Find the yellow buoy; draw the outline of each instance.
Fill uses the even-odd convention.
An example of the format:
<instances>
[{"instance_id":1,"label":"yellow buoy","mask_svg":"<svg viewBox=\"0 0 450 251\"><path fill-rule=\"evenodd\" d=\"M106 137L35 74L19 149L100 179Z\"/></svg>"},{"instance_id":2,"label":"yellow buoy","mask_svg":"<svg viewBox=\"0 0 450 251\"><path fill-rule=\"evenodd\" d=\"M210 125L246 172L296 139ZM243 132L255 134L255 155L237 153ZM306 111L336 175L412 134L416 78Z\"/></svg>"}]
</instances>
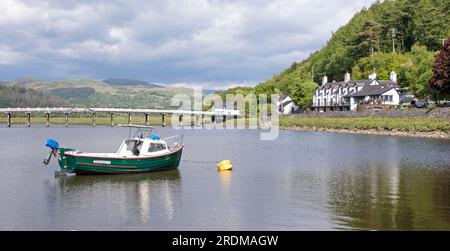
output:
<instances>
[{"instance_id":1,"label":"yellow buoy","mask_svg":"<svg viewBox=\"0 0 450 251\"><path fill-rule=\"evenodd\" d=\"M221 162L217 165L219 171L232 170L233 165L231 161L232 160L225 160Z\"/></svg>"}]
</instances>

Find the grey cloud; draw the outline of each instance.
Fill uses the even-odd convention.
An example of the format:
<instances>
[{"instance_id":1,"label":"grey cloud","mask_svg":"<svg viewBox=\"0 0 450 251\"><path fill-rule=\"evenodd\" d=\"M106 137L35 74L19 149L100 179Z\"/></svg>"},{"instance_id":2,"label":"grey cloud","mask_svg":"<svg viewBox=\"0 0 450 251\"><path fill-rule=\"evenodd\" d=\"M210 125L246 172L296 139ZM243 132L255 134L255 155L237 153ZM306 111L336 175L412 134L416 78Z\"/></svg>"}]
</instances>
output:
<instances>
[{"instance_id":1,"label":"grey cloud","mask_svg":"<svg viewBox=\"0 0 450 251\"><path fill-rule=\"evenodd\" d=\"M88 76L96 78L119 77L131 77L157 82L199 82L206 83L236 81L251 83L267 79L293 62L302 60L310 53L324 45L333 30L346 23L357 10L371 4L374 0L330 0L318 0L238 1L232 0L146 1L142 0L128 1L123 0L73 1L27 1L1 0L0 6L0 74L5 78L31 76L44 79Z\"/></svg>"}]
</instances>

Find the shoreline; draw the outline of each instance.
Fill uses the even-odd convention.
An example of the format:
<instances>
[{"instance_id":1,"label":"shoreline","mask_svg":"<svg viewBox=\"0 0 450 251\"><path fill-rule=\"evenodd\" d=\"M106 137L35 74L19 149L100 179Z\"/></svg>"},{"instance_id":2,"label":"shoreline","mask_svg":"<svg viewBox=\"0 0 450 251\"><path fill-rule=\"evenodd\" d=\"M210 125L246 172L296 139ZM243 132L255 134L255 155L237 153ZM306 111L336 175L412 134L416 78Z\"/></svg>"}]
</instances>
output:
<instances>
[{"instance_id":1,"label":"shoreline","mask_svg":"<svg viewBox=\"0 0 450 251\"><path fill-rule=\"evenodd\" d=\"M395 130L391 131L385 130L379 130L371 129L373 130L353 129L354 130L348 129L339 129L311 127L293 126L280 126L280 130L296 131L319 132L345 133L350 134L372 135L375 136L392 136L409 137L422 138L439 139L443 139L450 140L450 132L436 131L427 132L411 131L401 131Z\"/></svg>"},{"instance_id":2,"label":"shoreline","mask_svg":"<svg viewBox=\"0 0 450 251\"><path fill-rule=\"evenodd\" d=\"M350 134L355 134L379 136L392 136L409 137L422 138L439 139L450 140L450 131L435 130L431 131L401 130L395 129L391 130L379 129L342 129L314 126L286 125L281 125L278 127L282 130L295 131L320 132L345 133ZM85 125L87 126L92 125L92 118L71 118L69 121L69 125ZM110 126L109 118L101 117L96 120L96 126ZM64 125L65 123L64 118L55 117L51 120L50 124L57 125ZM159 118L151 117L150 118L147 125L154 126L160 126L161 122ZM27 125L25 118L13 118L12 125ZM46 125L46 122L44 118L36 118L32 120L32 125ZM128 121L123 117L118 117L114 122L114 127L118 124L126 124ZM142 124L146 122L140 117L139 119L135 119L134 123ZM166 122L166 126L171 126L170 120ZM6 124L4 124L5 128Z\"/></svg>"}]
</instances>

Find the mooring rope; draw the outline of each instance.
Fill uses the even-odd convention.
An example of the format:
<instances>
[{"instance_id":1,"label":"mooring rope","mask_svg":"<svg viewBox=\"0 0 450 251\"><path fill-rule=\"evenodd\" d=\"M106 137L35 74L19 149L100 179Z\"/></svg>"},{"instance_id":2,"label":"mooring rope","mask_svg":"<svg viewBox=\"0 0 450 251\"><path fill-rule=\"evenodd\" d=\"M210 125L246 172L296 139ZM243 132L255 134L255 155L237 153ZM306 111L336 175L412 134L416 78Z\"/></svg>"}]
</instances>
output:
<instances>
[{"instance_id":1,"label":"mooring rope","mask_svg":"<svg viewBox=\"0 0 450 251\"><path fill-rule=\"evenodd\" d=\"M183 160L181 161L189 163L202 164L216 164L220 162L221 161L216 161L212 162L208 161L197 161L187 160Z\"/></svg>"}]
</instances>

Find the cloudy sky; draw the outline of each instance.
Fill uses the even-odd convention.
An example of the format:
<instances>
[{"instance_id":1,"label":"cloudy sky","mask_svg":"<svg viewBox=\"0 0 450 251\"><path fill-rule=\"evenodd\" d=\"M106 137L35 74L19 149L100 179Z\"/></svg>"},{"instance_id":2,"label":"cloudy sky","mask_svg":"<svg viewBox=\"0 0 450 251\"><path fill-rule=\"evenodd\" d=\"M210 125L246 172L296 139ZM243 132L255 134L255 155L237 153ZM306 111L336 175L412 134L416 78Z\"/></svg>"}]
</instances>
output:
<instances>
[{"instance_id":1,"label":"cloudy sky","mask_svg":"<svg viewBox=\"0 0 450 251\"><path fill-rule=\"evenodd\" d=\"M160 83L204 83L204 87L215 87L233 84L249 84L266 80L295 61L300 61L323 46L337 28L343 25L360 9L371 4L373 0L170 0L151 1L147 0L64 1L0 0L0 79L12 79L26 76L42 79L61 79L83 77L102 79L115 77L140 79Z\"/></svg>"}]
</instances>

